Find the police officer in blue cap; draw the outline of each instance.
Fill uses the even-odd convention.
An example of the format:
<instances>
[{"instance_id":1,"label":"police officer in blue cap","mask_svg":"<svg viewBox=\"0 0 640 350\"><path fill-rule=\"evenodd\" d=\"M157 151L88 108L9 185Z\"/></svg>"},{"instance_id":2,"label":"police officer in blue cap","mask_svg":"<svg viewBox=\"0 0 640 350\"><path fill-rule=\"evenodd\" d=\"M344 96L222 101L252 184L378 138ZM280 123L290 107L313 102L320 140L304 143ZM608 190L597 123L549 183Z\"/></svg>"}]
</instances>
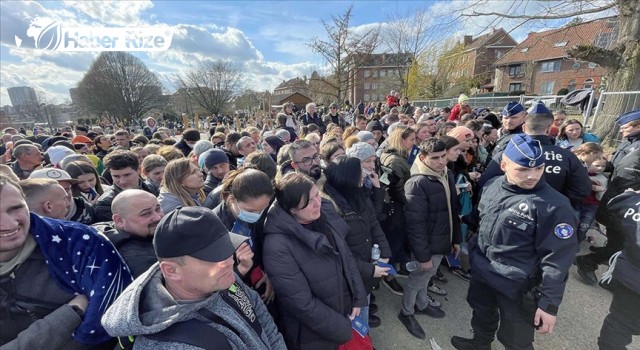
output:
<instances>
[{"instance_id":1,"label":"police officer in blue cap","mask_svg":"<svg viewBox=\"0 0 640 350\"><path fill-rule=\"evenodd\" d=\"M541 180L544 170L544 156L539 142L524 134L512 136L505 150L500 164L506 176L496 177L484 188L479 205L480 221L478 233L468 242L472 276L467 299L473 311L471 323L475 338L470 339L454 336L451 340L453 346L460 350L490 350L497 330L498 340L508 349L533 349L534 329L541 333L553 333L557 314L563 295L569 269L578 246L576 233L577 221L568 199Z\"/></svg>"},{"instance_id":2,"label":"police officer in blue cap","mask_svg":"<svg viewBox=\"0 0 640 350\"><path fill-rule=\"evenodd\" d=\"M524 107L516 101L511 101L506 105L502 111L502 123L503 127L500 130L500 137L497 139L493 153L496 154L503 151L511 138L515 135L523 132L522 127L525 121L525 118L527 113Z\"/></svg>"},{"instance_id":3,"label":"police officer in blue cap","mask_svg":"<svg viewBox=\"0 0 640 350\"><path fill-rule=\"evenodd\" d=\"M597 284L598 280L595 272L599 264L607 264L611 256L622 248L624 244L624 238L618 228L620 218L606 205L610 200L630 188L634 190L640 190L640 109L620 116L616 121L620 126L620 131L624 140L612 158L614 168L607 189L602 197L600 205L596 214L596 220L607 228L607 244L603 247L591 247L592 253L576 257L577 270L582 282L591 285ZM604 288L610 287L608 283L599 283Z\"/></svg>"},{"instance_id":4,"label":"police officer in blue cap","mask_svg":"<svg viewBox=\"0 0 640 350\"><path fill-rule=\"evenodd\" d=\"M614 154L612 160L613 166L616 167L621 160L629 153L636 149L640 149L640 109L623 114L616 119L616 122L619 126L619 130L623 140Z\"/></svg>"},{"instance_id":5,"label":"police officer in blue cap","mask_svg":"<svg viewBox=\"0 0 640 350\"><path fill-rule=\"evenodd\" d=\"M574 153L561 147L554 145L553 140L548 136L548 132L552 125L554 120L552 112L540 101L536 101L527 112L522 130L533 139L539 141L542 149L545 165L544 180L556 190L565 195L573 204L588 196L591 192L591 181L584 166ZM491 179L502 175L501 163L502 153L498 153L493 158L478 181L478 186L482 187Z\"/></svg>"}]
</instances>

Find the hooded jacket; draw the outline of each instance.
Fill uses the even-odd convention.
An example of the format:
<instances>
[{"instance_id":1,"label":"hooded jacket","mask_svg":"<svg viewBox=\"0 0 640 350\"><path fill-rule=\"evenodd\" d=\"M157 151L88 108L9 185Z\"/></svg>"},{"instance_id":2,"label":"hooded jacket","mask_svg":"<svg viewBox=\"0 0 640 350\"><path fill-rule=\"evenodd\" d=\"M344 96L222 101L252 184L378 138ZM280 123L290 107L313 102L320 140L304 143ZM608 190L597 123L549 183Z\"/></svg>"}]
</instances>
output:
<instances>
[{"instance_id":1,"label":"hooded jacket","mask_svg":"<svg viewBox=\"0 0 640 350\"><path fill-rule=\"evenodd\" d=\"M158 262L146 272L134 281L105 313L101 322L109 334L116 337L135 336L134 349L139 350L154 350L161 349L184 350L194 350L199 348L183 343L158 341L144 336L159 333L175 323L197 318L204 321L197 311L204 308L214 313L228 323L233 329L228 328L220 324L208 322L211 327L224 334L233 349L271 349L286 350L285 344L274 323L257 293L249 289L236 276L236 286L246 297L250 301L250 305L243 305L243 310L259 322L262 332L258 335L253 327L245 321L245 316L240 314L221 295L224 291L214 293L204 300L186 303L179 303L170 295L163 283L163 279Z\"/></svg>"},{"instance_id":2,"label":"hooded jacket","mask_svg":"<svg viewBox=\"0 0 640 350\"><path fill-rule=\"evenodd\" d=\"M354 307L362 307L367 305L366 294L354 259L344 239L349 227L326 199L322 201L322 215L325 223L327 234L310 230L299 223L275 202L270 208L265 225L265 240L263 250L263 262L277 296L278 305L282 315L282 327L287 345L289 349L313 349L324 350L335 349L352 338L351 323L346 314ZM350 292L352 300L345 300L344 293L346 287ZM332 235L335 247L330 242L326 235Z\"/></svg>"},{"instance_id":3,"label":"hooded jacket","mask_svg":"<svg viewBox=\"0 0 640 350\"><path fill-rule=\"evenodd\" d=\"M405 183L405 193L407 200L405 208L406 230L412 251L419 262L427 262L431 260L432 255L442 255L450 253L452 244L458 244L462 241L460 221L457 215L458 211L458 204L455 185L455 178L452 171L445 168L445 173L441 175L435 172L418 159L411 168L412 177Z\"/></svg>"},{"instance_id":4,"label":"hooded jacket","mask_svg":"<svg viewBox=\"0 0 640 350\"><path fill-rule=\"evenodd\" d=\"M357 212L351 207L344 196L328 183L324 185L323 191L349 226L349 231L346 236L345 240L351 251L355 259L368 295L371 291L376 280L373 276L374 272L374 266L371 262L371 250L374 244L378 244L381 251L381 258L391 258L392 253L384 233L377 219L375 210L371 201L367 198L368 203L363 211Z\"/></svg>"}]
</instances>

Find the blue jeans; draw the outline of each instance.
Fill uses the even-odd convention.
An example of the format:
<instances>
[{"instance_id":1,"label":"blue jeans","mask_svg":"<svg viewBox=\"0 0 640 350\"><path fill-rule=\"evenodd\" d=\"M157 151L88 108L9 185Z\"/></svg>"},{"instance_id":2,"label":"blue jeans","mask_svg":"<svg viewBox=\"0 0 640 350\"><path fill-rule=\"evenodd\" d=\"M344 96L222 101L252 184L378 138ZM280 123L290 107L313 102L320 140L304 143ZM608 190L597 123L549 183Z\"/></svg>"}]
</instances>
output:
<instances>
[{"instance_id":1,"label":"blue jeans","mask_svg":"<svg viewBox=\"0 0 640 350\"><path fill-rule=\"evenodd\" d=\"M363 322L368 326L369 325L368 321L369 315L370 293L368 296L367 294L367 306L361 308L359 317L360 317Z\"/></svg>"},{"instance_id":2,"label":"blue jeans","mask_svg":"<svg viewBox=\"0 0 640 350\"><path fill-rule=\"evenodd\" d=\"M575 208L576 214L579 219L578 234L578 238L579 242L585 241L587 233L595 219L595 215L599 205L587 204L578 203Z\"/></svg>"}]
</instances>

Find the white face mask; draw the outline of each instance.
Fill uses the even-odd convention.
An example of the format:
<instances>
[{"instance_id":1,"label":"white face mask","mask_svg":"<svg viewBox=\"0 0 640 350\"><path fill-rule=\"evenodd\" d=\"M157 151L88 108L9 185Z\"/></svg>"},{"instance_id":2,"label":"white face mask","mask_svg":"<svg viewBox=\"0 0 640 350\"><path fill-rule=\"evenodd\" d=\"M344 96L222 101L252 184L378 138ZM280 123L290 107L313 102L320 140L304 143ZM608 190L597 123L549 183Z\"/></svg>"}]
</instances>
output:
<instances>
[{"instance_id":1,"label":"white face mask","mask_svg":"<svg viewBox=\"0 0 640 350\"><path fill-rule=\"evenodd\" d=\"M369 176L373 173L372 172L366 169L362 168L362 172L363 170L364 175Z\"/></svg>"}]
</instances>

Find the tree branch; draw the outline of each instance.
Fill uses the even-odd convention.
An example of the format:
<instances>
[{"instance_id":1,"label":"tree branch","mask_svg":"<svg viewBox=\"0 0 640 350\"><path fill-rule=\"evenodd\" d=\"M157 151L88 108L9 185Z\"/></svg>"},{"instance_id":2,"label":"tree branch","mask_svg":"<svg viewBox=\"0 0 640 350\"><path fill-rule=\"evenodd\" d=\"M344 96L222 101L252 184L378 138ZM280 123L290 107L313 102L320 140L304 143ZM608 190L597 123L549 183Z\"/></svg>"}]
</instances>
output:
<instances>
[{"instance_id":1,"label":"tree branch","mask_svg":"<svg viewBox=\"0 0 640 350\"><path fill-rule=\"evenodd\" d=\"M569 57L584 61L596 63L604 67L618 69L622 60L622 58L619 52L615 50L609 50L590 45L577 45L566 51L569 55Z\"/></svg>"},{"instance_id":2,"label":"tree branch","mask_svg":"<svg viewBox=\"0 0 640 350\"><path fill-rule=\"evenodd\" d=\"M510 15L502 13L492 12L486 13L482 12L478 12L474 10L472 14L462 14L461 16L467 17L482 16L496 16L509 19L539 19L543 20L558 19L563 19L582 15L601 12L615 7L616 3L612 1L611 3L596 8L580 10L573 12L561 14L552 15L548 14L544 15Z\"/></svg>"}]
</instances>

